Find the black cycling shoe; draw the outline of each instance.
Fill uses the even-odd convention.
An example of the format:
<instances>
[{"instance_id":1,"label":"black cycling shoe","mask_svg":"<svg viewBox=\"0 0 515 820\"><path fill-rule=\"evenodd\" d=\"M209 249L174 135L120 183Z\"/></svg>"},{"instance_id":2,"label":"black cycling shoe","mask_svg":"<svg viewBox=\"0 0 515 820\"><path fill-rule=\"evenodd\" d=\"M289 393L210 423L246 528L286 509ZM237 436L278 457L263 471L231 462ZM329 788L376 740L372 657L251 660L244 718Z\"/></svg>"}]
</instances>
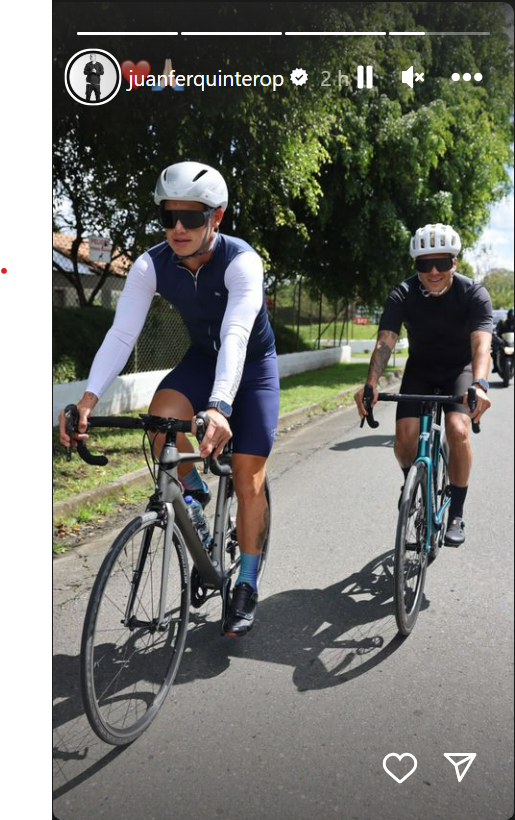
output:
<instances>
[{"instance_id":1,"label":"black cycling shoe","mask_svg":"<svg viewBox=\"0 0 515 820\"><path fill-rule=\"evenodd\" d=\"M206 484L206 490L201 489L189 490L184 490L184 495L188 495L194 498L200 502L203 508L205 508L211 499L211 493L209 489Z\"/></svg>"},{"instance_id":2,"label":"black cycling shoe","mask_svg":"<svg viewBox=\"0 0 515 820\"><path fill-rule=\"evenodd\" d=\"M232 598L228 613L223 625L223 631L226 636L235 637L243 636L252 629L258 601L258 594L249 583L240 583L235 586L232 594Z\"/></svg>"},{"instance_id":3,"label":"black cycling shoe","mask_svg":"<svg viewBox=\"0 0 515 820\"><path fill-rule=\"evenodd\" d=\"M465 535L464 531L465 523L461 517L455 517L447 529L445 535L444 542L445 546L458 547L465 541Z\"/></svg>"}]
</instances>

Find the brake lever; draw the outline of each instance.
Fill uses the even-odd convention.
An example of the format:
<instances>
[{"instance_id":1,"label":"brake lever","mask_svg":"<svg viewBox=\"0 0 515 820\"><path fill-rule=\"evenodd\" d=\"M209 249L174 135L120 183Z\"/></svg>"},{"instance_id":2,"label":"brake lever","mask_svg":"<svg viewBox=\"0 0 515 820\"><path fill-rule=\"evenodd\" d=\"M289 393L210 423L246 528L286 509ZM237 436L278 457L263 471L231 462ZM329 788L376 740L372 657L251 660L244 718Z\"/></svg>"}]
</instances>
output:
<instances>
[{"instance_id":1,"label":"brake lever","mask_svg":"<svg viewBox=\"0 0 515 820\"><path fill-rule=\"evenodd\" d=\"M219 477L232 475L232 470L230 465L224 464L222 465L213 455L209 455L204 461L204 474L207 474L209 470L215 475ZM195 416L196 428L196 436L199 443L202 441L209 423L209 416L205 411L201 411Z\"/></svg>"},{"instance_id":2,"label":"brake lever","mask_svg":"<svg viewBox=\"0 0 515 820\"><path fill-rule=\"evenodd\" d=\"M85 442L83 439L77 439L77 452L81 459L87 463L94 466L105 466L109 463L106 456L98 455L94 455L89 451ZM77 432L77 428L79 417L79 412L76 405L71 404L66 406L64 413L66 420L66 431L71 439L74 433ZM72 447L70 446L65 448L67 461L71 461L72 457Z\"/></svg>"},{"instance_id":3,"label":"brake lever","mask_svg":"<svg viewBox=\"0 0 515 820\"><path fill-rule=\"evenodd\" d=\"M209 423L209 418L204 411L200 411L195 417L196 429L195 435L199 444L201 444L205 434L207 427ZM208 474L209 470L209 458L203 458L203 475Z\"/></svg>"},{"instance_id":4,"label":"brake lever","mask_svg":"<svg viewBox=\"0 0 515 820\"><path fill-rule=\"evenodd\" d=\"M66 420L65 425L65 431L71 439L76 430L76 426L78 422L79 416L78 408L74 404L70 404L65 407L64 414ZM70 462L72 458L72 447L70 445L65 447L66 453L66 458L67 462Z\"/></svg>"},{"instance_id":5,"label":"brake lever","mask_svg":"<svg viewBox=\"0 0 515 820\"><path fill-rule=\"evenodd\" d=\"M476 388L472 387L468 387L467 402L470 410L473 411L477 406L477 395ZM472 429L475 434L480 433L480 426L479 422L472 420Z\"/></svg>"},{"instance_id":6,"label":"brake lever","mask_svg":"<svg viewBox=\"0 0 515 820\"><path fill-rule=\"evenodd\" d=\"M371 428L375 429L379 426L379 422L375 420L373 413L372 404L374 393L372 385L367 383L364 388L363 403L367 412L366 416L361 419L360 428L364 427L365 419Z\"/></svg>"}]
</instances>

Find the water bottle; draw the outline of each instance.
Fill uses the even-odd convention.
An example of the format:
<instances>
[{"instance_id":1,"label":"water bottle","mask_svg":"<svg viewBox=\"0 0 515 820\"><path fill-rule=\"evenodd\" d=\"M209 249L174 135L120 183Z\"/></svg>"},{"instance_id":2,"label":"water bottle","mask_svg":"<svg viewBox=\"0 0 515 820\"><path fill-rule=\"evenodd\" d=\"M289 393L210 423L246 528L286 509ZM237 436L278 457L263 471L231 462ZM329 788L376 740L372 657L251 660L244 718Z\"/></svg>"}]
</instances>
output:
<instances>
[{"instance_id":1,"label":"water bottle","mask_svg":"<svg viewBox=\"0 0 515 820\"><path fill-rule=\"evenodd\" d=\"M204 514L203 508L200 502L189 495L185 495L184 500L187 505L189 515L193 525L203 545L206 550L210 545L212 540L208 522Z\"/></svg>"}]
</instances>

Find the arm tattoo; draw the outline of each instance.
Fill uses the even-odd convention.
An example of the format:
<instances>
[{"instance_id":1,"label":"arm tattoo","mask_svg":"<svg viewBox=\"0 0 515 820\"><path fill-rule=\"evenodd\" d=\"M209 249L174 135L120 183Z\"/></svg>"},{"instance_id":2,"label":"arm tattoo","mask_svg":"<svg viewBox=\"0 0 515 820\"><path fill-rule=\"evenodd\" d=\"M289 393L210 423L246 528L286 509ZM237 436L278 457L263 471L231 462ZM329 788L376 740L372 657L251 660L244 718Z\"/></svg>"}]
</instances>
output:
<instances>
[{"instance_id":1,"label":"arm tattoo","mask_svg":"<svg viewBox=\"0 0 515 820\"><path fill-rule=\"evenodd\" d=\"M371 381L372 383L377 382L383 373L399 335L391 331L379 331L375 349L372 355L368 374L367 378L367 382Z\"/></svg>"}]
</instances>

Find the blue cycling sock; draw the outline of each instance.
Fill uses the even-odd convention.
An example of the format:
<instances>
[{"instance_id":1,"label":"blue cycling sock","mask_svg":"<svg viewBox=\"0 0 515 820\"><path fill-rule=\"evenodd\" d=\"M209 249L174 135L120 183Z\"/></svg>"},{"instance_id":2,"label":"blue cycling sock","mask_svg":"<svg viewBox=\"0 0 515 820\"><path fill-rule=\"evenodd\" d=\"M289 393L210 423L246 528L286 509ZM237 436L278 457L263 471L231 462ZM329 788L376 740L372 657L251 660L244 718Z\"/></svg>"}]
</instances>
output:
<instances>
[{"instance_id":1,"label":"blue cycling sock","mask_svg":"<svg viewBox=\"0 0 515 820\"><path fill-rule=\"evenodd\" d=\"M208 488L206 483L202 479L196 467L193 467L188 474L181 478L181 482L185 490L189 491L198 490L202 490L206 492Z\"/></svg>"},{"instance_id":2,"label":"blue cycling sock","mask_svg":"<svg viewBox=\"0 0 515 820\"><path fill-rule=\"evenodd\" d=\"M244 552L241 552L241 557L240 570L236 584L245 583L249 584L257 592L257 578L260 555L255 555Z\"/></svg>"}]
</instances>

